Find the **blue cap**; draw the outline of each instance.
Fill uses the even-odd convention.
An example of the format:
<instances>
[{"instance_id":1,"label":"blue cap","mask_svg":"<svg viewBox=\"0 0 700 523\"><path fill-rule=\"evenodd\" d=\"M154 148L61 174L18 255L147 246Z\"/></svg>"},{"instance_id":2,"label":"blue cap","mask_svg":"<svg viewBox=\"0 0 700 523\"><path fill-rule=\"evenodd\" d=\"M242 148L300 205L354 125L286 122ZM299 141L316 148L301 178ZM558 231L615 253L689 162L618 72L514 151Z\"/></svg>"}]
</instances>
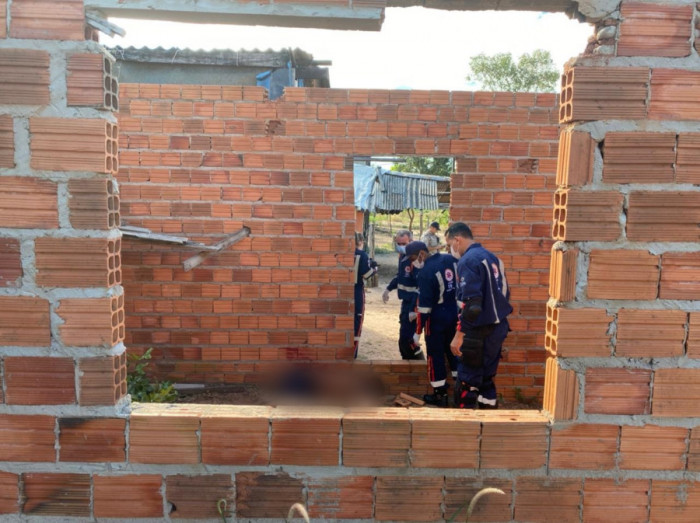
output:
<instances>
[{"instance_id":1,"label":"blue cap","mask_svg":"<svg viewBox=\"0 0 700 523\"><path fill-rule=\"evenodd\" d=\"M428 247L424 242L420 241L413 241L406 246L406 256L416 255L423 251L429 251Z\"/></svg>"}]
</instances>

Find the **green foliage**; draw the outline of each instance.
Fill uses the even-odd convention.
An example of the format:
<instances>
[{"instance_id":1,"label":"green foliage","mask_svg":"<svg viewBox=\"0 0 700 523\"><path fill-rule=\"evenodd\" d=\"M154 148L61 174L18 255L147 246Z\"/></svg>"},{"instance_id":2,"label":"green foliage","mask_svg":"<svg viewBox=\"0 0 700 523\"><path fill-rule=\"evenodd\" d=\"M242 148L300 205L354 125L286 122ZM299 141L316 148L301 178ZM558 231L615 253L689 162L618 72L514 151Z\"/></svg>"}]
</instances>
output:
<instances>
[{"instance_id":1,"label":"green foliage","mask_svg":"<svg viewBox=\"0 0 700 523\"><path fill-rule=\"evenodd\" d=\"M417 173L450 177L453 170L453 159L448 157L440 157L436 158L428 157L406 157L404 162L392 165L391 170L396 171L410 173Z\"/></svg>"},{"instance_id":2,"label":"green foliage","mask_svg":"<svg viewBox=\"0 0 700 523\"><path fill-rule=\"evenodd\" d=\"M524 92L555 92L560 74L553 61L549 51L539 49L530 54L526 53L520 56L516 64L511 53L499 53L491 56L480 54L471 58L469 64L472 73L466 79L470 81L477 81L485 89L491 91Z\"/></svg>"},{"instance_id":3,"label":"green foliage","mask_svg":"<svg viewBox=\"0 0 700 523\"><path fill-rule=\"evenodd\" d=\"M127 375L127 382L128 392L131 396L133 401L141 402L162 403L173 402L177 397L177 393L172 383L165 381L159 382L151 379L147 374L146 370L149 364L148 360L152 359L152 348L149 348L143 355L133 354L128 354L129 371Z\"/></svg>"},{"instance_id":4,"label":"green foliage","mask_svg":"<svg viewBox=\"0 0 700 523\"><path fill-rule=\"evenodd\" d=\"M521 388L515 386L514 390L515 400L519 403L531 406L535 404L538 400L538 396L525 396L523 393Z\"/></svg>"}]
</instances>

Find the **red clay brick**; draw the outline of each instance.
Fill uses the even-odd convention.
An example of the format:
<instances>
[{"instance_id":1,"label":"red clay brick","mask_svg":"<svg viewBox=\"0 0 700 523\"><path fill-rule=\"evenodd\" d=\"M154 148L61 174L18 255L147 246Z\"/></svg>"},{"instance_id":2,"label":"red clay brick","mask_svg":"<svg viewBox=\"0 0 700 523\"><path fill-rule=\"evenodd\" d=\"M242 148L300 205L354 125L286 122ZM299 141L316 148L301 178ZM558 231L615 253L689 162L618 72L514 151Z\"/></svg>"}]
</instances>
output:
<instances>
[{"instance_id":1,"label":"red clay brick","mask_svg":"<svg viewBox=\"0 0 700 523\"><path fill-rule=\"evenodd\" d=\"M651 76L651 92L649 110L649 119L672 120L696 120L700 118L700 109L698 109L698 101L700 101L700 72L677 69L653 69Z\"/></svg>"},{"instance_id":2,"label":"red clay brick","mask_svg":"<svg viewBox=\"0 0 700 523\"><path fill-rule=\"evenodd\" d=\"M51 337L50 328L49 302L43 299L19 296L0 296L0 340L2 345L21 346L49 346Z\"/></svg>"},{"instance_id":3,"label":"red clay brick","mask_svg":"<svg viewBox=\"0 0 700 523\"><path fill-rule=\"evenodd\" d=\"M686 334L685 329L688 315L685 311L671 310L642 310L620 309L618 313L616 344L615 354L619 356L634 357L671 357L683 355L685 338Z\"/></svg>"},{"instance_id":4,"label":"red clay brick","mask_svg":"<svg viewBox=\"0 0 700 523\"><path fill-rule=\"evenodd\" d=\"M0 115L0 168L12 168L15 166L14 153L14 124L12 116L8 115ZM2 20L0 17L0 28L2 24Z\"/></svg>"},{"instance_id":5,"label":"red clay brick","mask_svg":"<svg viewBox=\"0 0 700 523\"><path fill-rule=\"evenodd\" d=\"M558 189L554 196L553 227L552 237L556 240L567 241L612 241L618 239L622 231L620 220L623 195L616 191L578 191L574 189Z\"/></svg>"},{"instance_id":6,"label":"red clay brick","mask_svg":"<svg viewBox=\"0 0 700 523\"><path fill-rule=\"evenodd\" d=\"M410 410L412 430L411 435L411 466L416 467L439 468L479 468L479 439L481 428L479 421L455 419L453 415L447 415L431 412L424 409ZM435 448L440 448L442 452L435 452Z\"/></svg>"},{"instance_id":7,"label":"red clay brick","mask_svg":"<svg viewBox=\"0 0 700 523\"><path fill-rule=\"evenodd\" d=\"M94 516L100 518L163 518L163 501L161 492L162 479L160 475L134 474L119 476L94 476Z\"/></svg>"},{"instance_id":8,"label":"red clay brick","mask_svg":"<svg viewBox=\"0 0 700 523\"><path fill-rule=\"evenodd\" d=\"M64 344L72 346L94 346L111 347L123 341L125 332L124 296L107 298L81 299L62 299L56 313L64 320L59 329L61 337Z\"/></svg>"},{"instance_id":9,"label":"red clay brick","mask_svg":"<svg viewBox=\"0 0 700 523\"><path fill-rule=\"evenodd\" d=\"M358 413L349 413L342 419L343 441L343 449L342 454L344 466L391 467L399 466L403 467L408 466L411 431L408 413L397 409L388 409L366 414Z\"/></svg>"},{"instance_id":10,"label":"red clay brick","mask_svg":"<svg viewBox=\"0 0 700 523\"><path fill-rule=\"evenodd\" d=\"M690 358L700 358L700 314L694 313L690 313L689 318L689 328L687 342L687 356Z\"/></svg>"},{"instance_id":11,"label":"red clay brick","mask_svg":"<svg viewBox=\"0 0 700 523\"><path fill-rule=\"evenodd\" d=\"M610 356L611 352L610 343L609 326L613 319L604 309L583 308L583 309L554 308L548 305L545 343L545 347L550 354L561 357L581 357Z\"/></svg>"},{"instance_id":12,"label":"red clay brick","mask_svg":"<svg viewBox=\"0 0 700 523\"><path fill-rule=\"evenodd\" d=\"M108 357L84 358L79 361L80 389L80 395L79 402L81 406L104 405L114 405L127 393L126 378L126 353L120 355Z\"/></svg>"},{"instance_id":13,"label":"red clay brick","mask_svg":"<svg viewBox=\"0 0 700 523\"><path fill-rule=\"evenodd\" d=\"M287 419L272 419L271 451L270 464L333 466L339 464L340 430L340 412L326 416L303 415L303 413L283 412L275 415L280 417L293 416Z\"/></svg>"},{"instance_id":14,"label":"red clay brick","mask_svg":"<svg viewBox=\"0 0 700 523\"><path fill-rule=\"evenodd\" d=\"M444 500L444 519L450 518L456 514L455 521L461 521L466 515L465 503L470 500L483 488L496 488L503 491L505 495L493 494L488 494L481 502L477 503L472 514L472 519L476 521L500 522L512 520L511 509L513 485L512 480L499 478L484 478L452 477L446 476L444 489L445 493Z\"/></svg>"},{"instance_id":15,"label":"red clay brick","mask_svg":"<svg viewBox=\"0 0 700 523\"><path fill-rule=\"evenodd\" d=\"M0 472L0 514L17 514L19 511L19 476L16 474L5 472ZM0 11L4 7L0 1ZM0 24L3 20L0 16Z\"/></svg>"},{"instance_id":16,"label":"red clay brick","mask_svg":"<svg viewBox=\"0 0 700 523\"><path fill-rule=\"evenodd\" d=\"M679 183L691 183L695 184L700 183L700 133L680 133L678 136L676 166L676 181Z\"/></svg>"},{"instance_id":17,"label":"red clay brick","mask_svg":"<svg viewBox=\"0 0 700 523\"><path fill-rule=\"evenodd\" d=\"M649 400L651 372L647 370L637 369L611 368L588 368L586 372L585 400L584 409L586 413L609 414L648 414L650 410Z\"/></svg>"},{"instance_id":18,"label":"red clay brick","mask_svg":"<svg viewBox=\"0 0 700 523\"><path fill-rule=\"evenodd\" d=\"M268 419L271 410L266 407L247 407L243 409L234 406L234 412L230 413L226 412L218 416L204 416L201 420L202 463L210 464L243 465L267 465L269 461L268 435L270 423Z\"/></svg>"},{"instance_id":19,"label":"red clay brick","mask_svg":"<svg viewBox=\"0 0 700 523\"><path fill-rule=\"evenodd\" d=\"M37 106L47 105L50 99L49 86L49 53L45 51L26 49L0 49L0 104L32 105Z\"/></svg>"},{"instance_id":20,"label":"red clay brick","mask_svg":"<svg viewBox=\"0 0 700 523\"><path fill-rule=\"evenodd\" d=\"M579 519L581 500L581 487L582 483L580 479L569 479L531 478L523 477L516 480L515 520L533 522L572 521Z\"/></svg>"},{"instance_id":21,"label":"red clay brick","mask_svg":"<svg viewBox=\"0 0 700 523\"><path fill-rule=\"evenodd\" d=\"M548 442L546 424L520 421L514 422L505 422L484 420L482 432L481 453L481 469L488 469L492 468L497 469L511 468L526 469L536 469L545 466L547 446Z\"/></svg>"},{"instance_id":22,"label":"red clay brick","mask_svg":"<svg viewBox=\"0 0 700 523\"><path fill-rule=\"evenodd\" d=\"M15 239L7 238L0 238L0 287L18 287L21 283L21 279L23 274L19 241Z\"/></svg>"},{"instance_id":23,"label":"red clay brick","mask_svg":"<svg viewBox=\"0 0 700 523\"><path fill-rule=\"evenodd\" d=\"M686 242L697 242L700 238L700 233L695 230L700 219L700 213L697 209L700 204L700 195L694 192L641 191L630 193L627 223L627 236L630 240L643 241Z\"/></svg>"},{"instance_id":24,"label":"red clay brick","mask_svg":"<svg viewBox=\"0 0 700 523\"><path fill-rule=\"evenodd\" d=\"M216 474L205 476L194 476L178 475L166 477L166 499L173 507L169 517L177 519L182 518L219 518L218 503L221 499L226 500L228 507L234 507L234 490L231 476L226 474Z\"/></svg>"},{"instance_id":25,"label":"red clay brick","mask_svg":"<svg viewBox=\"0 0 700 523\"><path fill-rule=\"evenodd\" d=\"M7 0L0 0L0 38L7 38Z\"/></svg>"},{"instance_id":26,"label":"red clay brick","mask_svg":"<svg viewBox=\"0 0 700 523\"><path fill-rule=\"evenodd\" d=\"M692 30L693 6L676 6L654 5L639 3L623 3L621 7L622 22L619 27L620 34L617 46L617 56L648 56L681 57L688 56L691 51L690 39Z\"/></svg>"},{"instance_id":27,"label":"red clay brick","mask_svg":"<svg viewBox=\"0 0 700 523\"><path fill-rule=\"evenodd\" d=\"M57 191L57 183L30 177L3 177L3 183L0 189L0 219L4 227L15 228L38 228L53 229L58 228Z\"/></svg>"},{"instance_id":28,"label":"red clay brick","mask_svg":"<svg viewBox=\"0 0 700 523\"><path fill-rule=\"evenodd\" d=\"M104 230L118 227L120 222L119 207L119 200L113 181L104 179L77 179L69 181L68 188L70 195L69 205L71 225L75 228L82 229L99 229Z\"/></svg>"},{"instance_id":29,"label":"red clay brick","mask_svg":"<svg viewBox=\"0 0 700 523\"><path fill-rule=\"evenodd\" d=\"M646 425L641 427L623 426L621 433L620 456L621 456L620 469L660 470L685 470L686 439L688 438L688 429L677 427L665 427Z\"/></svg>"},{"instance_id":30,"label":"red clay brick","mask_svg":"<svg viewBox=\"0 0 700 523\"><path fill-rule=\"evenodd\" d=\"M5 400L7 404L26 405L53 405L72 404L76 402L75 381L75 365L74 360L68 358L48 357L6 357L4 361L4 378L6 389Z\"/></svg>"},{"instance_id":31,"label":"red clay brick","mask_svg":"<svg viewBox=\"0 0 700 523\"><path fill-rule=\"evenodd\" d=\"M588 132L566 130L561 132L559 144L556 181L557 185L566 187L571 186L579 186L588 184L592 180L593 170L594 155L596 143Z\"/></svg>"},{"instance_id":32,"label":"red clay brick","mask_svg":"<svg viewBox=\"0 0 700 523\"><path fill-rule=\"evenodd\" d=\"M610 470L615 467L619 430L618 425L582 424L575 424L559 428L552 428L549 464L550 469Z\"/></svg>"},{"instance_id":33,"label":"red clay brick","mask_svg":"<svg viewBox=\"0 0 700 523\"><path fill-rule=\"evenodd\" d=\"M301 480L291 477L287 473L268 474L257 472L242 472L235 475L236 492L236 516L243 518L270 518L281 519L286 517L291 506L303 500L303 485Z\"/></svg>"},{"instance_id":34,"label":"red clay brick","mask_svg":"<svg viewBox=\"0 0 700 523\"><path fill-rule=\"evenodd\" d=\"M121 240L109 240L101 238L36 238L35 243L36 264L37 272L36 280L39 285L50 287L110 287L121 282L121 261L120 256Z\"/></svg>"},{"instance_id":35,"label":"red clay brick","mask_svg":"<svg viewBox=\"0 0 700 523\"><path fill-rule=\"evenodd\" d=\"M700 511L700 485L694 482L666 481L653 479L651 490L651 507L648 518L652 521L672 521L676 523L693 523L697 521L697 516Z\"/></svg>"},{"instance_id":36,"label":"red clay brick","mask_svg":"<svg viewBox=\"0 0 700 523\"><path fill-rule=\"evenodd\" d=\"M610 515L614 514L615 521L623 521L627 523L634 523L648 520L648 506L649 480L635 480L619 481L611 479L595 479L585 478L584 483L583 506L583 520L592 522L601 523L610 521Z\"/></svg>"},{"instance_id":37,"label":"red clay brick","mask_svg":"<svg viewBox=\"0 0 700 523\"><path fill-rule=\"evenodd\" d=\"M676 137L675 133L627 132L612 132L605 135L603 151L604 155L603 181L609 183L670 183L674 181L674 171L673 166L675 159Z\"/></svg>"},{"instance_id":38,"label":"red clay brick","mask_svg":"<svg viewBox=\"0 0 700 523\"><path fill-rule=\"evenodd\" d=\"M49 0L13 0L10 6L10 21L9 38L56 40L85 40L85 20L83 0L63 0L59 3Z\"/></svg>"},{"instance_id":39,"label":"red clay brick","mask_svg":"<svg viewBox=\"0 0 700 523\"><path fill-rule=\"evenodd\" d=\"M390 520L409 521L435 521L441 519L441 503L442 499L443 477L407 477L383 476L377 478L375 509L375 520L380 521ZM410 497L406 494L410 492Z\"/></svg>"},{"instance_id":40,"label":"red clay brick","mask_svg":"<svg viewBox=\"0 0 700 523\"><path fill-rule=\"evenodd\" d=\"M26 415L1 415L0 420L0 460L5 461L55 462L56 458L55 445L55 418L48 416Z\"/></svg>"},{"instance_id":41,"label":"red clay brick","mask_svg":"<svg viewBox=\"0 0 700 523\"><path fill-rule=\"evenodd\" d=\"M689 447L687 457L688 462L687 466L688 470L695 471L700 470L700 427L694 427L690 432L690 436Z\"/></svg>"},{"instance_id":42,"label":"red clay brick","mask_svg":"<svg viewBox=\"0 0 700 523\"><path fill-rule=\"evenodd\" d=\"M199 447L196 434L199 429L199 418L195 416L172 416L143 414L135 413L130 417L129 440L129 462L136 463L167 464L171 463L192 464L199 463Z\"/></svg>"},{"instance_id":43,"label":"red clay brick","mask_svg":"<svg viewBox=\"0 0 700 523\"><path fill-rule=\"evenodd\" d=\"M30 516L67 516L73 518L90 516L90 482L90 474L40 473L23 473L22 477L24 498L22 506L22 514Z\"/></svg>"},{"instance_id":44,"label":"red clay brick","mask_svg":"<svg viewBox=\"0 0 700 523\"><path fill-rule=\"evenodd\" d=\"M698 416L700 409L700 369L659 369L655 371L651 413L655 416L666 417L691 417Z\"/></svg>"},{"instance_id":45,"label":"red clay brick","mask_svg":"<svg viewBox=\"0 0 700 523\"><path fill-rule=\"evenodd\" d=\"M558 359L554 357L548 357L546 361L544 391L543 410L551 414L556 421L576 419L579 406L579 381L576 373L572 370L567 370L560 368Z\"/></svg>"},{"instance_id":46,"label":"red clay brick","mask_svg":"<svg viewBox=\"0 0 700 523\"><path fill-rule=\"evenodd\" d=\"M308 499L307 504L309 515L312 520L317 518L332 519L371 519L373 515L374 493L374 478L370 476L354 476L350 477L337 477L315 478L310 479L307 484Z\"/></svg>"},{"instance_id":47,"label":"red clay brick","mask_svg":"<svg viewBox=\"0 0 700 523\"><path fill-rule=\"evenodd\" d=\"M549 281L549 290L550 296L562 302L572 301L575 297L576 283L576 268L578 256L578 250L572 249L564 251L552 248L551 254Z\"/></svg>"},{"instance_id":48,"label":"red clay brick","mask_svg":"<svg viewBox=\"0 0 700 523\"><path fill-rule=\"evenodd\" d=\"M696 253L665 253L662 257L662 267L660 284L659 297L663 299L669 299L692 300L700 299L700 254Z\"/></svg>"},{"instance_id":49,"label":"red clay brick","mask_svg":"<svg viewBox=\"0 0 700 523\"><path fill-rule=\"evenodd\" d=\"M125 438L126 419L98 418L59 418L59 425L59 461L90 462L124 462L126 457L125 450L126 445Z\"/></svg>"},{"instance_id":50,"label":"red clay brick","mask_svg":"<svg viewBox=\"0 0 700 523\"><path fill-rule=\"evenodd\" d=\"M614 299L651 300L656 299L658 293L659 257L645 251L629 250L592 250L590 256L587 294L589 298Z\"/></svg>"}]
</instances>

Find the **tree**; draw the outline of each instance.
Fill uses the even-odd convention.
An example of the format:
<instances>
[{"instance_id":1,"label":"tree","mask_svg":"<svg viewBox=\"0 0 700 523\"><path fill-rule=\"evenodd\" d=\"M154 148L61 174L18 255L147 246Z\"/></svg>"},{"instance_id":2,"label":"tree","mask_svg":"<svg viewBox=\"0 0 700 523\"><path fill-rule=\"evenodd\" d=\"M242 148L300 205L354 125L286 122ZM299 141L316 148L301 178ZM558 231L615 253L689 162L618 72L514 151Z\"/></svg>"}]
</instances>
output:
<instances>
[{"instance_id":1,"label":"tree","mask_svg":"<svg viewBox=\"0 0 700 523\"><path fill-rule=\"evenodd\" d=\"M450 177L453 169L453 158L413 157L406 157L404 162L392 165L391 170L396 171L410 173L418 173Z\"/></svg>"},{"instance_id":2,"label":"tree","mask_svg":"<svg viewBox=\"0 0 700 523\"><path fill-rule=\"evenodd\" d=\"M556 92L557 82L560 75L553 61L549 51L539 49L530 54L526 53L520 56L516 64L511 53L500 53L490 56L480 54L471 58L469 65L472 73L466 79L479 82L484 89L491 91L524 92Z\"/></svg>"}]
</instances>

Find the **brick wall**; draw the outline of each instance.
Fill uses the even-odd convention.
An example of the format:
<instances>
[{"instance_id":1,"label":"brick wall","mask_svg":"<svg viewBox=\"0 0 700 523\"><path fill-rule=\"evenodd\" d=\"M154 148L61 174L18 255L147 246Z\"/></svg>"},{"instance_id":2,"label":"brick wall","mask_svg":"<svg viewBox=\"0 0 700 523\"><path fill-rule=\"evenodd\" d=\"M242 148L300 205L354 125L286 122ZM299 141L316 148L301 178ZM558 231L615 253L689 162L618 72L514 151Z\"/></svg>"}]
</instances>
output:
<instances>
[{"instance_id":1,"label":"brick wall","mask_svg":"<svg viewBox=\"0 0 700 523\"><path fill-rule=\"evenodd\" d=\"M353 201L352 159L354 155L443 155L456 157L456 171L452 179L451 219L472 223L475 235L503 258L507 268L515 310L511 323L513 329L499 379L506 396L512 398L516 387L526 396L537 396L543 385L544 315L548 280L552 193L555 183L558 130L554 95L532 94L287 88L284 98L270 103L263 88L141 84L121 86L120 186L123 219L127 223L210 243L247 225L252 236L191 272L184 272L181 262L193 253L169 246L128 240L124 243L124 277L127 300L127 344L132 351L155 347L163 375L179 381L239 381L251 378L252 363L288 359L343 360L352 359L352 234L356 225Z\"/></svg>"}]
</instances>

